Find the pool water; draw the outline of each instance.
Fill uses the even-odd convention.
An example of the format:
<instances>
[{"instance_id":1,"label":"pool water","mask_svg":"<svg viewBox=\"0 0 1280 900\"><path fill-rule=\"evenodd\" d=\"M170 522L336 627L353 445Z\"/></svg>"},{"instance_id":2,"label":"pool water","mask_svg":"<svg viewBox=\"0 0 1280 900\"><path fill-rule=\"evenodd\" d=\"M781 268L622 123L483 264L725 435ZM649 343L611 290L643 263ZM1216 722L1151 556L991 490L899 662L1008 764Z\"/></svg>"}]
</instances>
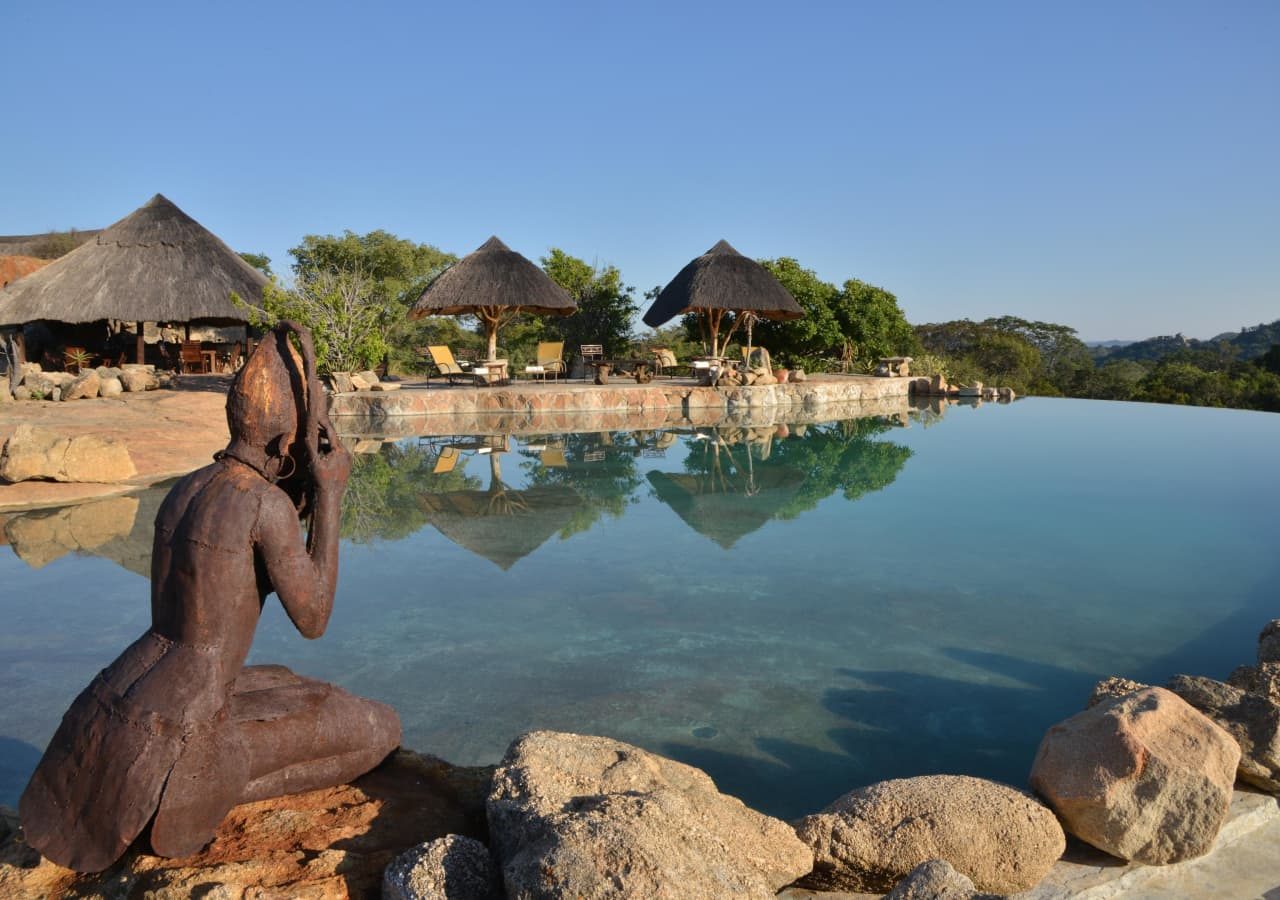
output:
<instances>
[{"instance_id":1,"label":"pool water","mask_svg":"<svg viewBox=\"0 0 1280 900\"><path fill-rule=\"evenodd\" d=\"M787 818L816 810L853 787L887 778L938 772L974 774L1023 785L1043 730L1081 708L1094 680L1114 673L1157 684L1182 671L1219 677L1253 657L1257 630L1280 612L1280 563L1275 538L1280 507L1280 415L1070 400L1032 399L1015 403L798 426L399 440L358 458L345 509L340 591L329 632L318 642L301 639L272 598L263 616L250 661L278 662L396 706L408 746L463 764L495 763L515 734L537 727L609 735L704 768L724 790L763 810ZM148 624L150 521L165 490L159 487L115 505L9 519L4 530L15 552L0 555L0 803L13 804L70 699Z\"/></svg>"}]
</instances>

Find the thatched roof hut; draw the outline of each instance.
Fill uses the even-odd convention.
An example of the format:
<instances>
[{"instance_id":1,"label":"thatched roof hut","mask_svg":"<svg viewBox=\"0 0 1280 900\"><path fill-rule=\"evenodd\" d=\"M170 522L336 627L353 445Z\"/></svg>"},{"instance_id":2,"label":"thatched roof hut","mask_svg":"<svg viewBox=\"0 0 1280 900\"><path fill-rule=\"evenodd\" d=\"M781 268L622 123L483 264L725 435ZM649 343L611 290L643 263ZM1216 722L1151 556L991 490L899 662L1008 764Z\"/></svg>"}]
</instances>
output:
<instances>
[{"instance_id":1,"label":"thatched roof hut","mask_svg":"<svg viewBox=\"0 0 1280 900\"><path fill-rule=\"evenodd\" d=\"M476 315L485 325L489 340L489 359L496 355L496 335L498 328L520 312L544 315L569 315L577 309L570 294L524 256L510 249L494 235L478 248L446 270L427 287L408 313L411 320L430 315Z\"/></svg>"},{"instance_id":2,"label":"thatched roof hut","mask_svg":"<svg viewBox=\"0 0 1280 900\"><path fill-rule=\"evenodd\" d=\"M724 240L720 240L707 252L688 263L660 293L643 317L643 322L652 327L658 327L675 317L690 312L702 313L708 326L712 356L720 356L723 350L718 333L724 314L732 312L738 315L722 343L727 343L743 314L766 319L795 319L803 316L803 310L782 284L760 264L742 255Z\"/></svg>"},{"instance_id":3,"label":"thatched roof hut","mask_svg":"<svg viewBox=\"0 0 1280 900\"><path fill-rule=\"evenodd\" d=\"M103 231L92 240L0 292L0 325L15 325L41 320L69 323L86 323L109 319L137 322L201 322L209 324L243 324L247 317L230 299L233 292L252 305L259 305L267 279L219 239L159 193L145 205Z\"/></svg>"}]
</instances>

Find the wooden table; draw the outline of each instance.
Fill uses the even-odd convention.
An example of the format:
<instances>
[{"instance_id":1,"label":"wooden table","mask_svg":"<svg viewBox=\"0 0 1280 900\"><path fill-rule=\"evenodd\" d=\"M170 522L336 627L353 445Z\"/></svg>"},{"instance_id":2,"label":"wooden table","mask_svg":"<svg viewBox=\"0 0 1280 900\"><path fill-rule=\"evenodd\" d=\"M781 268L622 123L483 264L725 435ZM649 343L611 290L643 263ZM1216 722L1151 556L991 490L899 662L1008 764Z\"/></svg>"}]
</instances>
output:
<instances>
[{"instance_id":1,"label":"wooden table","mask_svg":"<svg viewBox=\"0 0 1280 900\"><path fill-rule=\"evenodd\" d=\"M204 360L205 371L211 373L215 373L219 371L217 363L217 350L208 350L202 349L201 354Z\"/></svg>"},{"instance_id":2,"label":"wooden table","mask_svg":"<svg viewBox=\"0 0 1280 900\"><path fill-rule=\"evenodd\" d=\"M490 385L504 385L509 383L508 366L508 359L488 360L476 363L471 372L475 379L475 385L485 384Z\"/></svg>"}]
</instances>

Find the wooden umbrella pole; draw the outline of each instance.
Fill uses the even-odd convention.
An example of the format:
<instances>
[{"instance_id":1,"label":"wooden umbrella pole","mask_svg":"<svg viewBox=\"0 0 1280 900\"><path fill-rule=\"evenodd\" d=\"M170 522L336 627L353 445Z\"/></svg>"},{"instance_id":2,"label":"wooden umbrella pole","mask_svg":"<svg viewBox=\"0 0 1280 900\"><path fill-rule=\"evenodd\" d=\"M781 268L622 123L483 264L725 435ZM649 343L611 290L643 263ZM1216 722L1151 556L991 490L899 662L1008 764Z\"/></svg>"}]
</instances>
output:
<instances>
[{"instance_id":1,"label":"wooden umbrella pole","mask_svg":"<svg viewBox=\"0 0 1280 900\"><path fill-rule=\"evenodd\" d=\"M136 357L136 363L140 365L145 362L145 351L144 324L141 320L135 323L137 328L135 345Z\"/></svg>"}]
</instances>

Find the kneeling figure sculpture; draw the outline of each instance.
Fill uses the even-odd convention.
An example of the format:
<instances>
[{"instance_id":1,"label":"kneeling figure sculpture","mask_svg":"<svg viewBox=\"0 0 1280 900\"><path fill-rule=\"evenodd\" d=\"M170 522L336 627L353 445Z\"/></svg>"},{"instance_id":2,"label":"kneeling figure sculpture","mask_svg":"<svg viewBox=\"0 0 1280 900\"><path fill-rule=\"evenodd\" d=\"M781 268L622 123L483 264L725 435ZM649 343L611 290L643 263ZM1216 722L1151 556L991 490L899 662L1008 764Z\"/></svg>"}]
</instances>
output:
<instances>
[{"instance_id":1,"label":"kneeling figure sculpture","mask_svg":"<svg viewBox=\"0 0 1280 900\"><path fill-rule=\"evenodd\" d=\"M161 856L184 856L202 849L232 805L344 783L372 769L400 743L400 723L392 708L276 666L244 666L264 600L274 590L293 624L307 639L322 636L331 614L337 577L340 505L352 463L328 421L309 332L286 322L268 334L234 379L226 406L232 441L213 463L174 484L156 518L152 563L151 627L86 687L70 706L21 798L20 814L27 842L56 863L87 873L107 868L149 827L150 847Z\"/></svg>"}]
</instances>

